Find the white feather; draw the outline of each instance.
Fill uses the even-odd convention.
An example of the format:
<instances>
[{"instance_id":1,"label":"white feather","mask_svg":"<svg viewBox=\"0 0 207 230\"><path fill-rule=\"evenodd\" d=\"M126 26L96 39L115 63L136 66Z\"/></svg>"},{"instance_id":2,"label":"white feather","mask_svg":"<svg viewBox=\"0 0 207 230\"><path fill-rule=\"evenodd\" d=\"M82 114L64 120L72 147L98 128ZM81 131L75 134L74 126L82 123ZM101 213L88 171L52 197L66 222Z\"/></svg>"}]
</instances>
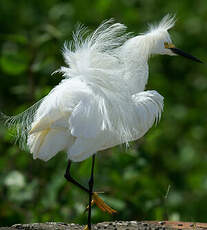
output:
<instances>
[{"instance_id":1,"label":"white feather","mask_svg":"<svg viewBox=\"0 0 207 230\"><path fill-rule=\"evenodd\" d=\"M173 15L167 14L167 15L163 17L163 18L157 25L155 24L151 24L149 25L149 29L147 33L150 33L160 31L167 31L171 29L174 25L176 21L175 15Z\"/></svg>"},{"instance_id":2,"label":"white feather","mask_svg":"<svg viewBox=\"0 0 207 230\"><path fill-rule=\"evenodd\" d=\"M34 134L29 135L28 142L28 146L30 150L30 151L33 155L34 159L38 158L42 160L47 161L57 154L60 151L65 150L74 143L75 138L71 136L68 132L56 129L46 129L48 130L41 131Z\"/></svg>"},{"instance_id":3,"label":"white feather","mask_svg":"<svg viewBox=\"0 0 207 230\"><path fill-rule=\"evenodd\" d=\"M87 158L96 152L119 144L126 143L139 138L143 136L155 122L159 122L163 106L163 97L155 91L144 91L148 78L148 59L152 53L168 54L164 47L164 42L172 41L167 31L174 25L174 18L169 16L165 16L157 27L151 26L147 33L133 37L131 34L127 33L124 25L109 20L100 25L92 34L88 35L86 28L79 26L73 37L73 42L64 45L63 54L67 66L60 68L57 72L62 72L64 79L51 92L36 105L24 113L17 117L7 119L8 124L16 125L19 131L23 129L23 135L18 135L23 143L26 138L28 148L35 158L39 158L43 160L49 160L60 151L64 150L67 152L68 158L74 161L81 161Z\"/></svg>"}]
</instances>

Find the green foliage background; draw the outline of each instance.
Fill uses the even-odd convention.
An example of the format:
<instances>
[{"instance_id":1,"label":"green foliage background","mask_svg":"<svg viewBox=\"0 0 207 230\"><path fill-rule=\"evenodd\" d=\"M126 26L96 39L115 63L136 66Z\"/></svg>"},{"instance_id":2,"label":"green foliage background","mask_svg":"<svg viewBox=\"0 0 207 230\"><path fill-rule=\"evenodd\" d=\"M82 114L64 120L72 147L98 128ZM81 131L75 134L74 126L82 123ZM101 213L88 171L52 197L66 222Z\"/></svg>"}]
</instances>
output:
<instances>
[{"instance_id":1,"label":"green foliage background","mask_svg":"<svg viewBox=\"0 0 207 230\"><path fill-rule=\"evenodd\" d=\"M112 217L106 214L101 213L97 208L93 208L93 222L116 219L128 220L161 220L206 221L207 213L207 109L207 71L206 64L202 65L177 57L158 56L150 59L150 76L147 88L158 90L165 98L165 106L163 115L160 123L154 127L140 140L131 144L130 148L116 147L98 154L95 171L95 191L106 191L102 196L111 206L118 210L118 214ZM177 24L171 31L172 37L177 46L193 54L206 62L207 38L207 3L203 0L192 1L186 0L163 1L141 0L72 0L68 1L54 0L0 0L0 109L10 115L19 113L47 94L61 79L61 75L49 75L63 64L61 49L65 40L69 40L77 22L85 23L91 29L95 28L104 20L112 17L128 26L130 31L137 33L147 30L147 23L158 21L167 13L177 14ZM86 223L86 216L83 212L88 200L88 196L74 186L67 183L63 177L67 162L64 153L59 154L49 162L45 163L38 160L34 161L29 153L25 153L12 143L9 133L5 129L0 129L0 226L4 226L19 223L55 221L82 223ZM73 175L83 184L87 186L91 162L90 159L78 164L74 164L72 170Z\"/></svg>"}]
</instances>

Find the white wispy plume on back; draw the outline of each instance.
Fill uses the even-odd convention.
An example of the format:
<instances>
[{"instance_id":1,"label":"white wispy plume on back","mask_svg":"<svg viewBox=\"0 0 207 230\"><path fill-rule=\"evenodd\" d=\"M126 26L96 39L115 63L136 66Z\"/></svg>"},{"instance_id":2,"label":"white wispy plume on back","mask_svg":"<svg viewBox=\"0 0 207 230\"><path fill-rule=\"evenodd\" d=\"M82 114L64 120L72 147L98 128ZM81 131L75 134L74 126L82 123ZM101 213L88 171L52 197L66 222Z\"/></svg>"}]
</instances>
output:
<instances>
[{"instance_id":1,"label":"white wispy plume on back","mask_svg":"<svg viewBox=\"0 0 207 230\"><path fill-rule=\"evenodd\" d=\"M68 67L62 67L55 72L59 72L63 73L63 76L67 78L80 77L81 73L87 81L100 81L104 84L105 81L107 87L112 82L116 80L118 75L122 73L122 75L125 67L121 65L120 52L119 54L120 48L124 42L128 40L131 33L126 32L127 27L122 24L118 23L112 23L115 21L113 19L103 22L94 32L90 34L87 28L83 26L79 25L76 30L73 34L73 41L64 43L63 53L64 59ZM119 68L116 68L118 64Z\"/></svg>"},{"instance_id":2,"label":"white wispy plume on back","mask_svg":"<svg viewBox=\"0 0 207 230\"><path fill-rule=\"evenodd\" d=\"M0 125L2 125L9 129L11 134L14 139L15 143L19 143L20 148L21 148L24 150L28 150L27 144L28 132L30 131L33 120L36 112L43 99L42 99L29 108L23 112L15 116L8 116L1 112L0 113Z\"/></svg>"}]
</instances>

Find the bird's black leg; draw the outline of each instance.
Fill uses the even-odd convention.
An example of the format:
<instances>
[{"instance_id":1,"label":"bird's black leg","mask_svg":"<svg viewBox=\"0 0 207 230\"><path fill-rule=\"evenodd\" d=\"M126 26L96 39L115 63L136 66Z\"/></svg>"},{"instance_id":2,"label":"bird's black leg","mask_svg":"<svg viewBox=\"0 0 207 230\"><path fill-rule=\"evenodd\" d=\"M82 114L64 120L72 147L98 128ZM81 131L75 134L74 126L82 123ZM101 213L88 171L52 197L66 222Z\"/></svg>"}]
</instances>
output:
<instances>
[{"instance_id":1,"label":"bird's black leg","mask_svg":"<svg viewBox=\"0 0 207 230\"><path fill-rule=\"evenodd\" d=\"M94 173L95 157L95 153L92 157L92 162L91 175L89 181L89 204L88 208L89 206L88 211L88 229L91 230L91 204L93 192L94 178Z\"/></svg>"},{"instance_id":2,"label":"bird's black leg","mask_svg":"<svg viewBox=\"0 0 207 230\"><path fill-rule=\"evenodd\" d=\"M66 179L68 181L75 185L89 194L90 194L90 193L89 189L86 188L77 182L70 174L70 170L72 162L69 160L68 163L66 171L64 176Z\"/></svg>"},{"instance_id":3,"label":"bird's black leg","mask_svg":"<svg viewBox=\"0 0 207 230\"><path fill-rule=\"evenodd\" d=\"M94 180L93 178L94 174L95 156L95 153L92 158L92 162L91 175L89 181L89 188L90 189L86 188L77 182L70 174L70 170L72 162L69 159L66 171L64 176L67 180L89 194L89 204L86 210L88 210L88 224L84 230L91 230L91 214L92 200L93 198L93 203L95 203L102 211L107 212L110 214L116 213L116 211L109 206L99 197L98 196L96 192L93 192L93 188Z\"/></svg>"}]
</instances>

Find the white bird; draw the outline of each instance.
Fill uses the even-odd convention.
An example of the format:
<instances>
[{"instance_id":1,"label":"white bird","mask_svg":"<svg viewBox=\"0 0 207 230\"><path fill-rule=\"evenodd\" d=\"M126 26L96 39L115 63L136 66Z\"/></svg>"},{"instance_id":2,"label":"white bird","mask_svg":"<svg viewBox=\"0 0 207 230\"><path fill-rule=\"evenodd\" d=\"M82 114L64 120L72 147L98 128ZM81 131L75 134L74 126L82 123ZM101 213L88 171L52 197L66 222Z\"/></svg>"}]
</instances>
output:
<instances>
[{"instance_id":1,"label":"white bird","mask_svg":"<svg viewBox=\"0 0 207 230\"><path fill-rule=\"evenodd\" d=\"M86 37L87 31L84 27L79 27L73 35L73 41L65 44L63 51L66 67L62 67L55 72L61 72L64 78L58 85L53 88L49 94L36 104L21 114L13 117L4 117L8 126L16 126L17 130L17 136L22 146L26 146L33 155L34 159L38 158L45 161L49 160L62 150L66 152L69 161L65 176L67 180L78 186L89 193L89 205L88 224L87 228L91 230L91 201L96 203L102 210L111 213L116 212L101 200L93 190L93 171L96 152L124 143L139 139L151 128L154 123L159 121L163 108L163 97L155 90L144 91L148 80L148 60L152 54L160 54L173 55L178 54L200 62L197 58L187 54L176 48L172 43L168 30L173 27L175 21L174 17L167 15L161 21L158 25L151 25L147 32L137 36L130 33L126 33L126 28L123 24L115 23L111 20L102 23L95 31ZM90 157L93 156L91 176L89 183L89 189L85 188L72 178L70 174L70 170L71 162L80 162Z\"/></svg>"}]
</instances>

